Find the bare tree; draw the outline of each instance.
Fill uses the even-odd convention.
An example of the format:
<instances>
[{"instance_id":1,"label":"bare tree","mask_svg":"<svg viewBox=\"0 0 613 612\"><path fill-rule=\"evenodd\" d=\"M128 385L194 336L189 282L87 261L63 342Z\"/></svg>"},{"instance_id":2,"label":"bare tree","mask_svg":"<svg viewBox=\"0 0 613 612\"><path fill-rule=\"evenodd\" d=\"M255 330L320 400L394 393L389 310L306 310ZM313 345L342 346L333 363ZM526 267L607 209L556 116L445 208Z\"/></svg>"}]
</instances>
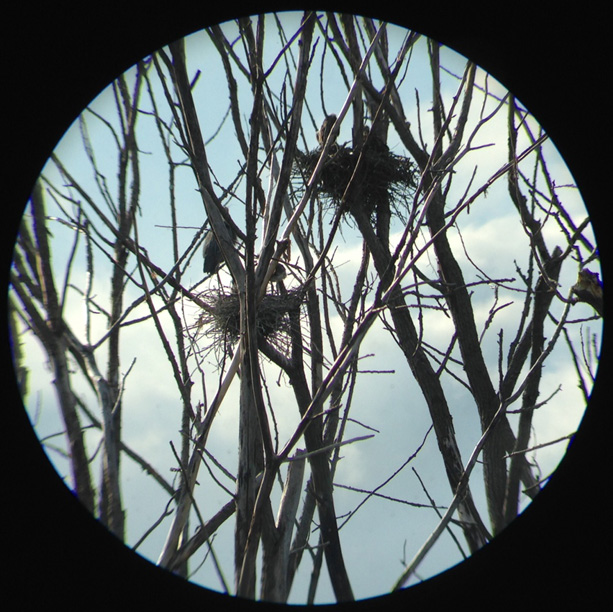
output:
<instances>
[{"instance_id":1,"label":"bare tree","mask_svg":"<svg viewBox=\"0 0 613 612\"><path fill-rule=\"evenodd\" d=\"M91 106L79 120L82 155L55 152L33 192L16 245L10 291L13 334L28 332L38 340L51 369L72 485L81 502L118 537L138 549L155 531L166 533L156 563L187 578L198 560L216 576L220 590L245 597L287 602L299 571L312 561L306 602L314 602L324 559L334 599L347 602L357 597L344 527L362 507L380 499L437 513L437 525L428 537L407 544L415 553L399 575L384 574L390 589L404 587L443 532L450 534L461 556L477 551L512 521L546 481L536 462L535 415L556 400L543 375L544 363L562 352L575 368L586 401L598 360L598 339L584 324L602 315L602 289L590 224L572 186L561 184L546 135L522 105L474 65L415 33L344 14L261 15L217 26L160 50L114 82L106 95L114 108ZM367 368L365 345L373 338L392 340L400 358L394 368L420 392L393 397L391 408L399 414L414 414L420 428L419 444L403 450L403 463L364 487L350 481L342 456L368 456L368 444L385 437L375 412L365 421L359 398L364 379L385 389L385 370ZM178 439L168 434L173 463L164 465L133 447L123 425L139 396L129 380L154 338L167 378L149 384L171 384ZM135 538L127 536L122 471L127 457L158 484L165 500L164 512ZM434 443L446 483L445 502L437 501L415 465ZM519 240L481 262L475 260L474 226L499 241ZM236 447L227 456L215 444L229 409L234 414ZM232 583L216 540L231 518L233 522ZM396 498L381 491L411 464L415 486ZM457 394L464 394L462 413L476 425L457 433L453 421ZM14 355L25 397L28 356L16 342ZM338 253L350 247L361 254L344 269ZM504 219L502 234L486 226L491 219ZM543 447L569 439L572 429Z\"/></svg>"}]
</instances>

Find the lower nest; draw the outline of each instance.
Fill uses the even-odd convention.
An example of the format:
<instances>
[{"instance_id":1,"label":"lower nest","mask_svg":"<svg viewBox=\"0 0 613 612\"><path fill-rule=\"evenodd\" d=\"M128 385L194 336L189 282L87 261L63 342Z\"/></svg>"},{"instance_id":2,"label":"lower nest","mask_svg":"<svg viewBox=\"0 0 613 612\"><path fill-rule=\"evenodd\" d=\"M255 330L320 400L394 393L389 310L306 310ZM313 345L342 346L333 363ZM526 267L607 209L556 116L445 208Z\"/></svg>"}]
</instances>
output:
<instances>
[{"instance_id":1,"label":"lower nest","mask_svg":"<svg viewBox=\"0 0 613 612\"><path fill-rule=\"evenodd\" d=\"M212 290L200 295L209 308L201 313L198 319L197 327L216 343L223 345L236 342L240 336L240 306L239 295L234 292L225 294ZM300 289L292 289L279 294L271 293L265 295L258 307L256 315L256 327L258 335L276 344L284 337L288 336L291 324L289 316L290 311L299 309L302 298L302 293Z\"/></svg>"}]
</instances>

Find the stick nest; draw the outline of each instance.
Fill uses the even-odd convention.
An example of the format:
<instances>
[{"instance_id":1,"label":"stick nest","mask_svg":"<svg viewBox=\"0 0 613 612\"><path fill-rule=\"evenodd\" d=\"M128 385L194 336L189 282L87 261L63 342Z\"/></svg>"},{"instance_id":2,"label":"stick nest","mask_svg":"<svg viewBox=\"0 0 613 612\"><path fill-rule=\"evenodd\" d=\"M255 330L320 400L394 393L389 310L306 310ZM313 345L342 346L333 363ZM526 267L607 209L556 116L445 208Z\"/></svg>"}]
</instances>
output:
<instances>
[{"instance_id":1,"label":"stick nest","mask_svg":"<svg viewBox=\"0 0 613 612\"><path fill-rule=\"evenodd\" d=\"M385 144L373 137L365 145L362 152L362 157L356 178L344 204L342 200L360 157L357 151L345 145L334 145L326 159L319 175L317 191L324 199L328 199L334 207L345 205L344 212L354 212L356 207L363 207L370 214L376 209L377 205L388 202L393 210L402 217L402 213L408 209L408 197L414 193L416 185L416 168L414 162L407 158L391 153ZM296 152L295 174L307 179L312 173L321 155L321 148L307 153Z\"/></svg>"},{"instance_id":2,"label":"stick nest","mask_svg":"<svg viewBox=\"0 0 613 612\"><path fill-rule=\"evenodd\" d=\"M239 296L236 292L226 293L221 293L216 289L211 289L200 295L209 308L203 311L198 318L197 325L212 342L212 346L224 346L235 343L240 338L240 309ZM291 324L288 312L299 309L304 293L299 289L291 289L281 293L267 293L259 304L256 315L256 328L259 335L278 347L286 346Z\"/></svg>"}]
</instances>

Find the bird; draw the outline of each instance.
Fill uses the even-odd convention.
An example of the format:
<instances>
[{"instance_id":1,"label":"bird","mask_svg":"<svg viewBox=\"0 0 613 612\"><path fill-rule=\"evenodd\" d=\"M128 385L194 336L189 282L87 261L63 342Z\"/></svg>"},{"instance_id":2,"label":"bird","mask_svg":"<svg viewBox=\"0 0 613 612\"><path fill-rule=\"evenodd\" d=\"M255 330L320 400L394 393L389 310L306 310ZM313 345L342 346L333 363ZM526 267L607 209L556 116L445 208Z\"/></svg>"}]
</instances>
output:
<instances>
[{"instance_id":1,"label":"bird","mask_svg":"<svg viewBox=\"0 0 613 612\"><path fill-rule=\"evenodd\" d=\"M369 126L364 126L362 133L363 142L365 145L368 141L368 148L371 152L383 154L389 153L389 148L381 136L379 129L370 130Z\"/></svg>"},{"instance_id":2,"label":"bird","mask_svg":"<svg viewBox=\"0 0 613 612\"><path fill-rule=\"evenodd\" d=\"M601 317L603 316L603 285L598 273L593 272L586 268L579 270L577 282L572 288L572 292L577 296L576 301L585 302L592 306Z\"/></svg>"},{"instance_id":3,"label":"bird","mask_svg":"<svg viewBox=\"0 0 613 612\"><path fill-rule=\"evenodd\" d=\"M287 271L285 266L281 263L277 262L276 266L270 278L270 282L275 283L277 291L281 294L285 294L286 292L285 286L283 282L287 275Z\"/></svg>"},{"instance_id":4,"label":"bird","mask_svg":"<svg viewBox=\"0 0 613 612\"><path fill-rule=\"evenodd\" d=\"M203 272L208 275L214 274L220 266L222 259L221 251L213 232L209 230L205 236L203 244Z\"/></svg>"},{"instance_id":5,"label":"bird","mask_svg":"<svg viewBox=\"0 0 613 612\"><path fill-rule=\"evenodd\" d=\"M212 230L209 230L204 237L203 246L203 272L208 276L210 276L217 272L225 262L223 256L221 249L215 236ZM236 241L236 235L230 226L226 223L224 224L231 237L233 245Z\"/></svg>"},{"instance_id":6,"label":"bird","mask_svg":"<svg viewBox=\"0 0 613 612\"><path fill-rule=\"evenodd\" d=\"M324 146L337 119L337 116L333 114L326 116L322 123L321 128L317 131L316 135L318 143L323 147ZM332 144L338 136L339 130L337 126L332 135Z\"/></svg>"},{"instance_id":7,"label":"bird","mask_svg":"<svg viewBox=\"0 0 613 612\"><path fill-rule=\"evenodd\" d=\"M276 266L274 271L270 279L271 282L277 283L284 280L286 278L287 274L285 266L279 262Z\"/></svg>"}]
</instances>

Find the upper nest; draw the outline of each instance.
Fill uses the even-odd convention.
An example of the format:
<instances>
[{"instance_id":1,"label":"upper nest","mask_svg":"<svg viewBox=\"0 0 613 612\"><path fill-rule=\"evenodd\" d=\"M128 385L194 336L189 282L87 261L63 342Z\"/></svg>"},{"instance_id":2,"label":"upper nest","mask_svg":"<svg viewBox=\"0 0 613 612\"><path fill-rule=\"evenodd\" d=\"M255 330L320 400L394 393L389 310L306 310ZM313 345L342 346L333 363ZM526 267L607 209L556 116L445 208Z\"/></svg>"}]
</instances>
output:
<instances>
[{"instance_id":1,"label":"upper nest","mask_svg":"<svg viewBox=\"0 0 613 612\"><path fill-rule=\"evenodd\" d=\"M399 214L407 208L407 198L413 191L416 185L414 164L410 159L391 153L386 145L372 137L363 149L361 164L352 187L355 189L344 202L350 212L357 206L364 207L371 213L379 203L387 201ZM358 151L345 145L334 145L326 159L319 175L318 193L330 199L334 206L338 206L354 173L359 157ZM297 152L296 159L296 170L302 175L307 177L311 175L321 155L321 148L307 153Z\"/></svg>"}]
</instances>

